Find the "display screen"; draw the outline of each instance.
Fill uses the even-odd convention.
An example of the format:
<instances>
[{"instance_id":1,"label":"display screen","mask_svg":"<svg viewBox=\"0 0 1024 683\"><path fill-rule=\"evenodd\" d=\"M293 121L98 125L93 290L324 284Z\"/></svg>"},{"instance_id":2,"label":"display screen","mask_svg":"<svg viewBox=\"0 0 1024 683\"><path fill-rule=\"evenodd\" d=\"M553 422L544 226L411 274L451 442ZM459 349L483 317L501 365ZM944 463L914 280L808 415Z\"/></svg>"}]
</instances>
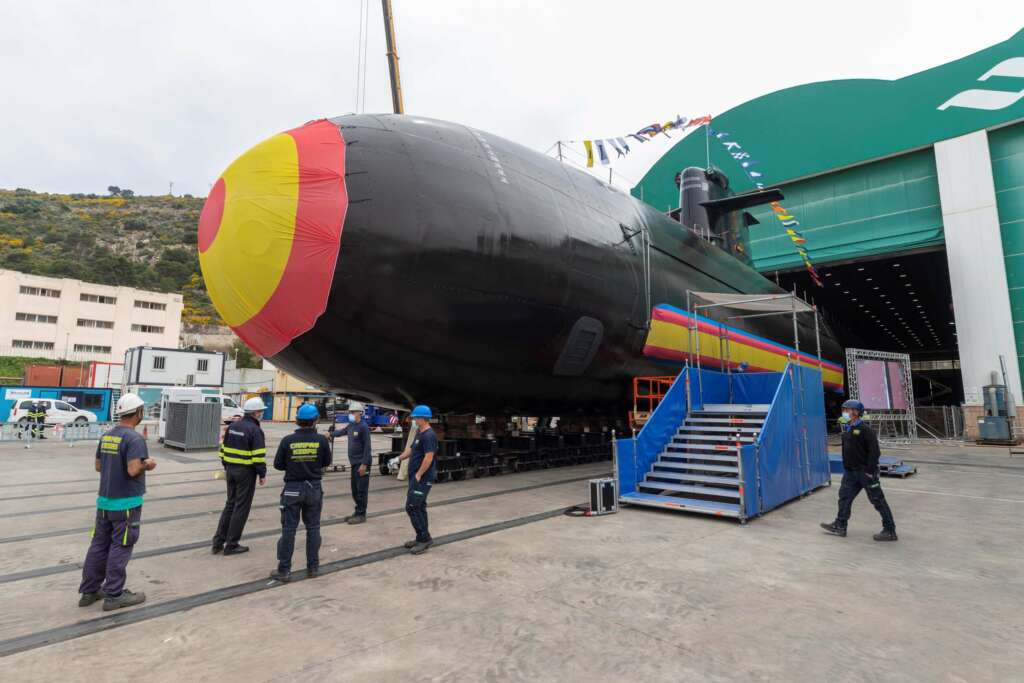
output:
<instances>
[{"instance_id":1,"label":"display screen","mask_svg":"<svg viewBox=\"0 0 1024 683\"><path fill-rule=\"evenodd\" d=\"M896 361L870 360L856 360L859 399L864 405L866 409L883 410L908 410L906 388L900 362Z\"/></svg>"}]
</instances>

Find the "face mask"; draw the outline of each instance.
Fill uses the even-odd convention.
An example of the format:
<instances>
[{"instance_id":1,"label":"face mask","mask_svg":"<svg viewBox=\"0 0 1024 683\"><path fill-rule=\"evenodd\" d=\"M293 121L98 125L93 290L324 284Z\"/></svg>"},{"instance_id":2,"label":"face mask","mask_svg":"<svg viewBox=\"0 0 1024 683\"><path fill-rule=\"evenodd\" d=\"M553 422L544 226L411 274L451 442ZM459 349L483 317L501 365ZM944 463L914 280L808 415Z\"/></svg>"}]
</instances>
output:
<instances>
[{"instance_id":1,"label":"face mask","mask_svg":"<svg viewBox=\"0 0 1024 683\"><path fill-rule=\"evenodd\" d=\"M350 416L351 421L356 422L360 421L359 420L360 414L356 413L351 413Z\"/></svg>"},{"instance_id":2,"label":"face mask","mask_svg":"<svg viewBox=\"0 0 1024 683\"><path fill-rule=\"evenodd\" d=\"M844 424L848 423L852 420L851 415L848 411L844 411L839 419L840 422Z\"/></svg>"}]
</instances>

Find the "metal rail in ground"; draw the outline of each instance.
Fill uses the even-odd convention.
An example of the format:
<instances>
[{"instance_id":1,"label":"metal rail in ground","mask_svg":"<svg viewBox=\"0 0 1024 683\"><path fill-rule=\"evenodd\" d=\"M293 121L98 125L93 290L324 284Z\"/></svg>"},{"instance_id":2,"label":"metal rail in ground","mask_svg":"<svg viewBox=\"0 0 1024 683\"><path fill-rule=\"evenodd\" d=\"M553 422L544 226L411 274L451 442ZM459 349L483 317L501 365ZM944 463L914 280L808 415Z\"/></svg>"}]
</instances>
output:
<instances>
[{"instance_id":1,"label":"metal rail in ground","mask_svg":"<svg viewBox=\"0 0 1024 683\"><path fill-rule=\"evenodd\" d=\"M601 475L588 475L581 477L577 477L482 493L431 502L429 507L434 508L511 494L525 492L558 485L585 481ZM81 563L48 566L0 575L0 584L63 573L81 571ZM140 551L132 555L136 559L163 555L210 547L210 539L200 541ZM282 532L278 526L272 529L244 533L243 538L247 540L278 535ZM407 512L404 506L402 507L376 511L368 513L367 518L380 517ZM321 527L331 526L346 523L348 516L329 518L321 522Z\"/></svg>"},{"instance_id":2,"label":"metal rail in ground","mask_svg":"<svg viewBox=\"0 0 1024 683\"><path fill-rule=\"evenodd\" d=\"M289 586L266 578L157 603L152 603L124 612L100 617L0 641L0 658L128 625L141 622L273 588ZM434 538L433 546L442 546L557 517L574 507L569 506L473 528ZM399 546L322 564L319 572L321 576L407 555L408 549ZM292 573L292 582L306 580L305 570Z\"/></svg>"}]
</instances>

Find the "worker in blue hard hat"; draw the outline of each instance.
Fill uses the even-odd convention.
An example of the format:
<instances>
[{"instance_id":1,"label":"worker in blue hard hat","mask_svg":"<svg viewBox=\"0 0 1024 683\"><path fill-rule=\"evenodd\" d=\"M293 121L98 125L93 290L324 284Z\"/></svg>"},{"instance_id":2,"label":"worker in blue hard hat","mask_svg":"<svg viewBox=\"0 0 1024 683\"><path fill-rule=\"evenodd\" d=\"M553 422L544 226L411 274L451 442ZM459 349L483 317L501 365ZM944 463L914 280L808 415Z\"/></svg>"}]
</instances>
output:
<instances>
[{"instance_id":1,"label":"worker in blue hard hat","mask_svg":"<svg viewBox=\"0 0 1024 683\"><path fill-rule=\"evenodd\" d=\"M872 537L877 541L897 541L894 519L881 487L879 469L880 450L877 437L872 428L863 421L864 406L859 400L851 399L842 404L842 415L839 419L842 430L842 456L844 471L839 493L837 517L834 522L821 524L822 528L835 535L845 538L854 500L862 489L881 517L883 529Z\"/></svg>"},{"instance_id":2,"label":"worker in blue hard hat","mask_svg":"<svg viewBox=\"0 0 1024 683\"><path fill-rule=\"evenodd\" d=\"M371 434L369 428L363 418L364 404L353 400L349 402L349 422L344 428L328 431L331 439L342 436L348 436L348 455L351 472L351 492L354 503L354 513L345 519L348 524L360 524L366 522L370 469L372 465Z\"/></svg>"},{"instance_id":3,"label":"worker in blue hard hat","mask_svg":"<svg viewBox=\"0 0 1024 683\"><path fill-rule=\"evenodd\" d=\"M409 460L409 479L406 508L416 535L415 539L409 541L404 544L412 554L422 554L432 545L433 541L428 529L427 499L436 476L435 458L438 448L438 439L429 421L433 416L431 409L425 405L416 405L410 415L418 430L412 441L400 455L400 460Z\"/></svg>"},{"instance_id":4,"label":"worker in blue hard hat","mask_svg":"<svg viewBox=\"0 0 1024 683\"><path fill-rule=\"evenodd\" d=\"M306 530L306 547L307 577L317 577L319 570L319 550L321 543L320 525L323 497L321 481L323 470L332 464L331 450L327 437L316 432L315 426L320 414L315 405L305 402L299 408L296 414L297 431L281 439L274 458L274 468L285 473L280 505L282 525L282 534L277 546L277 569L270 574L272 579L287 582L291 577L291 565L296 532L301 518Z\"/></svg>"}]
</instances>

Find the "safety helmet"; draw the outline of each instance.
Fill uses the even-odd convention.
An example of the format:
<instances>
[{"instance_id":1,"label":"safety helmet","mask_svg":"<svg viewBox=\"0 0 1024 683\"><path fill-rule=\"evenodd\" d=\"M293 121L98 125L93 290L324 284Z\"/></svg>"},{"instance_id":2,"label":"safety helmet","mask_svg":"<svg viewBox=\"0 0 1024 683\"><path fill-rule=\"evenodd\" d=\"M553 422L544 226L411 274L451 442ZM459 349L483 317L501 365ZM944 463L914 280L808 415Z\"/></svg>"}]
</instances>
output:
<instances>
[{"instance_id":1,"label":"safety helmet","mask_svg":"<svg viewBox=\"0 0 1024 683\"><path fill-rule=\"evenodd\" d=\"M310 420L315 420L319 418L319 412L316 406L310 403L303 403L298 409L296 415L297 420L305 421Z\"/></svg>"},{"instance_id":2,"label":"safety helmet","mask_svg":"<svg viewBox=\"0 0 1024 683\"><path fill-rule=\"evenodd\" d=\"M117 402L115 409L115 414L119 416L134 413L140 406L144 406L145 402L137 394L131 393L126 393L121 396Z\"/></svg>"},{"instance_id":3,"label":"safety helmet","mask_svg":"<svg viewBox=\"0 0 1024 683\"><path fill-rule=\"evenodd\" d=\"M842 404L842 408L846 408L856 410L860 413L864 413L864 407L863 403L858 400L854 399L849 399Z\"/></svg>"},{"instance_id":4,"label":"safety helmet","mask_svg":"<svg viewBox=\"0 0 1024 683\"><path fill-rule=\"evenodd\" d=\"M431 409L425 405L416 405L413 409L409 415L413 418L425 418L429 419L433 417Z\"/></svg>"},{"instance_id":5,"label":"safety helmet","mask_svg":"<svg viewBox=\"0 0 1024 683\"><path fill-rule=\"evenodd\" d=\"M348 411L351 412L364 412L365 410L364 406L361 402L353 400L349 400Z\"/></svg>"},{"instance_id":6,"label":"safety helmet","mask_svg":"<svg viewBox=\"0 0 1024 683\"><path fill-rule=\"evenodd\" d=\"M258 397L254 397L246 400L243 406L243 412L254 412L266 410L266 407L262 399Z\"/></svg>"}]
</instances>

